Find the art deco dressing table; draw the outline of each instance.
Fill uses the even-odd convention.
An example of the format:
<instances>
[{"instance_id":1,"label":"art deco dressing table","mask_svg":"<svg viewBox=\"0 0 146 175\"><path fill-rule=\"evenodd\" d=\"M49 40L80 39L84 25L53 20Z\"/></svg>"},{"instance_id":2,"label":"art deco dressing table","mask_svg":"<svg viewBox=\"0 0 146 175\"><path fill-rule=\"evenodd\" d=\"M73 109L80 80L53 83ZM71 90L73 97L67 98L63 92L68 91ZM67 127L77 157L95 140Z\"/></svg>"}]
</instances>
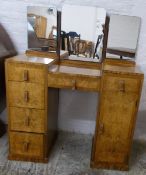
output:
<instances>
[{"instance_id":1,"label":"art deco dressing table","mask_svg":"<svg viewBox=\"0 0 146 175\"><path fill-rule=\"evenodd\" d=\"M9 159L14 160L21 160L47 162L48 160L48 154L55 138L57 129L58 93L58 88L66 88L74 90L81 90L99 92L100 96L96 122L96 128L93 143L91 161L91 167L108 168L113 168L127 170L136 118L140 97L143 79L143 74L136 65L130 62L125 62L117 60L107 60L106 58L102 64L71 61L61 59L58 63L58 59L47 58L36 56L30 56L28 52L26 55L21 55L11 58L6 61L6 68L7 100L9 123Z\"/></svg>"},{"instance_id":2,"label":"art deco dressing table","mask_svg":"<svg viewBox=\"0 0 146 175\"><path fill-rule=\"evenodd\" d=\"M6 61L6 76L7 96L9 140L9 160L21 160L39 162L47 162L49 153L56 137L58 112L59 89L62 88L95 92L99 92L99 105L97 106L96 127L92 145L91 167L96 168L109 168L124 170L128 170L128 165L136 119L141 93L142 85L144 76L134 61L114 59L105 59L101 62L89 62L69 60L68 52L64 51L61 51L60 58L54 53L33 51L29 50L23 55L19 55L11 58Z\"/></svg>"}]
</instances>

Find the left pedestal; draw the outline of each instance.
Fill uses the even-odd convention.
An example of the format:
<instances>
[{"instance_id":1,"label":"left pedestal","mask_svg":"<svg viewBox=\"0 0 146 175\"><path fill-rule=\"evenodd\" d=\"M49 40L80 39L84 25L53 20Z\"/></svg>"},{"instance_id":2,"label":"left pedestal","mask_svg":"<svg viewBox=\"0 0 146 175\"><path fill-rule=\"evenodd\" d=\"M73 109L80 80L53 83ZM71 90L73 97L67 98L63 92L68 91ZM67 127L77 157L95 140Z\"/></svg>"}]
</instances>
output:
<instances>
[{"instance_id":1,"label":"left pedestal","mask_svg":"<svg viewBox=\"0 0 146 175\"><path fill-rule=\"evenodd\" d=\"M48 155L52 145L56 137L57 125L57 117L58 103L56 100L58 100L58 93L57 89L51 93L51 96L49 95L47 79L48 71L48 65L44 64L43 65L43 61L31 62L32 58L26 57L26 62L25 60L21 61L21 59L13 58L6 60L6 78L7 100L8 116L9 150L9 154L8 158L11 160L20 160L38 162L48 162ZM52 109L48 107L48 104L51 105L51 101L53 94L55 99L54 101L56 105L56 109Z\"/></svg>"}]
</instances>

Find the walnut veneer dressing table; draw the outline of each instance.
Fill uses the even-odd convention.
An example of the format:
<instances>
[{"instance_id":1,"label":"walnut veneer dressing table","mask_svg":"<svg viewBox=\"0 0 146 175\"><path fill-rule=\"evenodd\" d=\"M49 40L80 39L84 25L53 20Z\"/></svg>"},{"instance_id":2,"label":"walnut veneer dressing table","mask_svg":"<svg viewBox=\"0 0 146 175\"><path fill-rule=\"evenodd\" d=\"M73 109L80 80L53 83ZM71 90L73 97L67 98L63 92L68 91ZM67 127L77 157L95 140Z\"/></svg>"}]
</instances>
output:
<instances>
[{"instance_id":1,"label":"walnut veneer dressing table","mask_svg":"<svg viewBox=\"0 0 146 175\"><path fill-rule=\"evenodd\" d=\"M48 153L56 135L57 128L58 94L58 88L66 88L74 90L81 90L99 92L100 94L95 133L93 143L91 161L91 166L94 167L115 168L124 170L128 169L128 163L137 113L141 91L143 78L143 74L136 65L126 62L115 60L106 60L101 64L80 62L64 60L53 59L27 55L12 57L6 61L6 68L7 100L9 123L9 159L15 160L39 161L44 162L48 161Z\"/></svg>"},{"instance_id":2,"label":"walnut veneer dressing table","mask_svg":"<svg viewBox=\"0 0 146 175\"><path fill-rule=\"evenodd\" d=\"M91 160L91 167L96 168L100 168L128 170L128 165L133 136L138 108L140 99L143 80L144 75L133 61L127 61L112 59L105 59L100 63L77 61L68 60L68 52L61 51L59 60L56 54L33 51L28 51L23 55L19 55L6 60L6 76L7 96L9 139L9 154L8 158L11 160L21 160L39 162L47 162L49 153L56 137L57 129L59 90L61 88L65 88L75 90L79 90L95 92L99 92L99 106L97 106L97 112L95 133L93 138Z\"/></svg>"}]
</instances>

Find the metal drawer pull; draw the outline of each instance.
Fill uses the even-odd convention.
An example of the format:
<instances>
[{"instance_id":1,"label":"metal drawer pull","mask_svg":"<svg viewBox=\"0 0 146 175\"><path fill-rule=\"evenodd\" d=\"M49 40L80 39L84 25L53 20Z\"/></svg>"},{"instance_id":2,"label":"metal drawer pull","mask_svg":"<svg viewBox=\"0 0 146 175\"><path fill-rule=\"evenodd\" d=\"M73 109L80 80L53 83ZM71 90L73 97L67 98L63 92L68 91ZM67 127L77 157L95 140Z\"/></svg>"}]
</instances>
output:
<instances>
[{"instance_id":1,"label":"metal drawer pull","mask_svg":"<svg viewBox=\"0 0 146 175\"><path fill-rule=\"evenodd\" d=\"M104 130L104 124L100 122L99 125L98 133L99 135L103 134Z\"/></svg>"},{"instance_id":2,"label":"metal drawer pull","mask_svg":"<svg viewBox=\"0 0 146 175\"><path fill-rule=\"evenodd\" d=\"M23 79L24 81L28 81L28 70L24 70L23 77Z\"/></svg>"},{"instance_id":3,"label":"metal drawer pull","mask_svg":"<svg viewBox=\"0 0 146 175\"><path fill-rule=\"evenodd\" d=\"M29 147L29 142L24 142L23 145L23 149L25 152L28 151Z\"/></svg>"},{"instance_id":4,"label":"metal drawer pull","mask_svg":"<svg viewBox=\"0 0 146 175\"><path fill-rule=\"evenodd\" d=\"M124 80L120 80L119 83L119 91L121 92L125 92L125 81Z\"/></svg>"},{"instance_id":5,"label":"metal drawer pull","mask_svg":"<svg viewBox=\"0 0 146 175\"><path fill-rule=\"evenodd\" d=\"M25 120L25 126L29 126L30 124L30 118L28 116Z\"/></svg>"},{"instance_id":6,"label":"metal drawer pull","mask_svg":"<svg viewBox=\"0 0 146 175\"><path fill-rule=\"evenodd\" d=\"M72 80L72 90L75 90L76 88L76 80Z\"/></svg>"},{"instance_id":7,"label":"metal drawer pull","mask_svg":"<svg viewBox=\"0 0 146 175\"><path fill-rule=\"evenodd\" d=\"M24 93L24 101L27 102L29 101L29 93L30 92L26 91Z\"/></svg>"}]
</instances>

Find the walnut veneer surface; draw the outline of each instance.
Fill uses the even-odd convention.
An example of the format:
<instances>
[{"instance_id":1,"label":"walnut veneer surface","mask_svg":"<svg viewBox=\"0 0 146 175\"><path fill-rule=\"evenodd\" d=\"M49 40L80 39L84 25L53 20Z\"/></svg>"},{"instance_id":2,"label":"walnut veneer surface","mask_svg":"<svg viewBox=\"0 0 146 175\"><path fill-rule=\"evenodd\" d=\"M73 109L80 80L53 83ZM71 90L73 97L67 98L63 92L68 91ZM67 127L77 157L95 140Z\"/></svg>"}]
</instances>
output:
<instances>
[{"instance_id":1,"label":"walnut veneer surface","mask_svg":"<svg viewBox=\"0 0 146 175\"><path fill-rule=\"evenodd\" d=\"M51 58L45 58L30 56L20 55L15 57L11 58L6 61L6 78L7 100L8 114L9 146L9 160L20 160L42 162L48 162L48 155L55 138L57 131L57 124L56 126L57 117L58 105L57 107L58 99L58 91L50 89L48 93L47 77L48 73L48 65L53 63L55 60Z\"/></svg>"},{"instance_id":2,"label":"walnut veneer surface","mask_svg":"<svg viewBox=\"0 0 146 175\"><path fill-rule=\"evenodd\" d=\"M47 161L49 151L53 142L57 128L58 104L58 88L66 88L74 90L81 90L98 92L100 93L98 111L97 109L96 127L93 142L91 160L91 167L128 170L128 166L134 130L143 81L143 74L138 67L133 62L105 59L104 63L89 63L66 60L67 54L62 53L60 61L52 56L52 58L46 58L51 56L44 55L34 56L30 53L27 55L21 55L8 59L6 63L6 70L7 100L9 123L9 143L10 147L9 152L9 159L35 161Z\"/></svg>"}]
</instances>

